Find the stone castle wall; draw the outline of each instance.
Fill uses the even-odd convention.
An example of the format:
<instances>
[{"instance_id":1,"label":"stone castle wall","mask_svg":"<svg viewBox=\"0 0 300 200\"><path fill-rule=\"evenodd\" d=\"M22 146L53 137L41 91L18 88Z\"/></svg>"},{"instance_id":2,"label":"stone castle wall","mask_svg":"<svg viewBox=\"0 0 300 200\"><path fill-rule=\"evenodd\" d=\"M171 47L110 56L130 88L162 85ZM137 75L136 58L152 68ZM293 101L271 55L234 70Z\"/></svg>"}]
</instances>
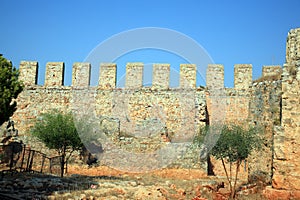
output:
<instances>
[{"instance_id":1,"label":"stone castle wall","mask_svg":"<svg viewBox=\"0 0 300 200\"><path fill-rule=\"evenodd\" d=\"M89 109L92 105L95 110L96 115L108 117L116 117L124 115L123 110L127 109L125 114L132 120L139 121L147 119L159 111L166 122L167 127L170 132L176 132L181 117L188 116L193 118L198 126L205 120L205 92L204 88L196 88L196 69L195 65L185 64L181 65L180 78L180 86L177 88L169 88L169 82L170 64L155 64L153 67L153 80L152 87L143 87L143 63L128 63L126 67L126 79L125 88L116 88L116 74L117 66L113 63L102 63L100 69L99 85L89 87L91 67L89 63L74 63L72 75L72 86L63 86L64 68L64 63L57 63L53 62L47 63L46 70L45 85L37 85L38 67L38 63L23 61L20 65L20 78L24 83L26 87L18 98L18 109L13 117L19 127L20 131L24 133L30 127L31 121L43 113L52 109L67 110L71 111L78 101ZM87 87L92 99L84 92ZM127 122L124 122L121 127L125 127ZM192 113L187 113L189 109Z\"/></svg>"},{"instance_id":2,"label":"stone castle wall","mask_svg":"<svg viewBox=\"0 0 300 200\"><path fill-rule=\"evenodd\" d=\"M224 88L224 66L217 64L212 64L207 67L206 82L206 87L196 87L196 66L192 64L181 64L180 69L180 82L178 88L169 88L170 64L153 64L153 78L151 87L143 87L143 63L128 63L126 67L126 79L125 88L116 88L117 65L113 63L102 63L100 69L99 82L98 86L89 87L91 68L90 63L74 63L73 68L71 86L63 86L64 63L58 62L47 63L45 81L43 86L37 85L38 62L24 61L20 63L20 78L25 84L27 88L18 96L18 108L13 118L21 133L25 133L40 114L54 108L68 111L76 109L73 105L81 105L95 115L114 119L119 117L120 125L120 132L130 132L137 133L142 131L141 126L148 127L156 120L163 122L164 134L167 132L170 139L182 140L186 133L196 133L200 126L210 123L219 122L259 125L265 129L265 140L263 150L252 155L247 164L247 175L259 171L265 174L276 189L299 189L300 171L298 166L300 154L299 150L300 114L299 98L300 84L300 28L289 31L287 42L286 55L286 62L283 68L279 66L263 66L261 78L255 81L252 80L252 64L239 64L234 66L234 88ZM193 162L199 162L198 154L194 155L198 150L193 149L186 159L181 160L183 166L191 167ZM213 161L217 172L220 166L217 161Z\"/></svg>"},{"instance_id":3,"label":"stone castle wall","mask_svg":"<svg viewBox=\"0 0 300 200\"><path fill-rule=\"evenodd\" d=\"M216 112L221 112L224 121L229 122L244 121L248 119L249 113L249 105L251 93L252 65L235 65L235 88L224 88L224 67L221 65L213 64L208 67L207 72L207 88L200 87L196 87L196 66L191 64L182 64L180 70L180 86L177 88L169 88L169 80L170 64L155 64L153 67L153 82L151 87L143 87L143 63L129 63L126 67L127 71L125 88L116 88L116 72L117 68L116 64L110 63L102 63L100 69L99 86L91 86L89 90L95 98L91 98L82 94L78 99L87 98L84 100L94 103L92 105L97 115L117 117L123 109L128 109L128 117L131 119L140 121L149 117L155 111L161 111L156 109L162 109L169 132L176 132L176 127L179 123L181 115L192 116L196 122L196 126L202 126L208 118L212 119L221 114L212 112L219 98L224 105L222 109L217 108ZM45 85L37 85L38 63L30 61L23 61L20 65L20 79L24 82L26 86L25 90L21 93L18 99L18 109L13 117L22 133L27 131L31 123L29 119L34 119L44 112L54 109L71 110L75 103L76 93L89 86L91 67L89 63L74 63L72 77L72 86L63 86L64 63L47 63ZM273 68L278 68L271 66L263 66L264 76L268 76L267 71ZM216 93L218 98L217 100L213 98L211 93ZM190 108L193 113L183 113ZM219 89L223 92L218 93ZM207 105L209 108L207 112Z\"/></svg>"},{"instance_id":4,"label":"stone castle wall","mask_svg":"<svg viewBox=\"0 0 300 200\"><path fill-rule=\"evenodd\" d=\"M178 88L169 88L170 64L153 64L153 79L151 87L143 87L143 63L128 63L126 67L126 79L125 88L116 88L116 78L117 66L113 63L102 63L100 67L99 84L89 88L91 67L89 63L74 63L72 75L72 86L63 86L64 68L64 63L47 62L45 85L37 85L38 63L25 61L20 63L20 79L25 83L26 88L18 97L18 108L13 117L21 133L26 133L38 117L43 113L53 109L68 111L90 112L89 115L101 116L101 118L118 119L120 123L120 132L142 135L140 133L151 135L147 130L155 120L163 122L163 129L156 134L167 134L171 141L180 141L187 138L191 139L197 132L200 126L217 121L228 123L240 123L244 124L248 122L252 89L252 66L244 64L235 65L235 88L224 88L224 65L214 64L209 65L207 71L207 88L201 87L196 87L196 66L192 64L181 64L180 69L180 83ZM199 167L199 157L197 153L199 149L192 147L186 157L180 159L182 166ZM276 70L273 66L263 66L264 76ZM213 161L216 171L222 175L221 164L217 161ZM127 148L136 148L136 143L132 142Z\"/></svg>"}]
</instances>

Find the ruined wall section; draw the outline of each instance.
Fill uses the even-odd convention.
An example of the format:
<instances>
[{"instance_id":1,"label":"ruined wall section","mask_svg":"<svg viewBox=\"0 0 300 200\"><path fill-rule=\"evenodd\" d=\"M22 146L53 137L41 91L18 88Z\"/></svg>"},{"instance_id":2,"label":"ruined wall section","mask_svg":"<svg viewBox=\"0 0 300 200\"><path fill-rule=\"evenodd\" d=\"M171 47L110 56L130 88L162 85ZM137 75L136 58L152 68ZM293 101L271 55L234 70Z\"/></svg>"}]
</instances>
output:
<instances>
[{"instance_id":1,"label":"ruined wall section","mask_svg":"<svg viewBox=\"0 0 300 200\"><path fill-rule=\"evenodd\" d=\"M252 153L248 160L249 162L249 178L253 180L254 177L260 177L265 179L265 181L271 183L273 172L273 150L274 130L276 126L280 126L281 120L281 98L282 92L281 79L272 79L275 77L280 77L283 69L279 66L264 66L262 72L262 76L259 82L254 82L251 89L250 105L249 110L249 120L250 126L256 126L260 127L263 131L263 135L260 136L263 138L263 143L261 149Z\"/></svg>"},{"instance_id":2,"label":"ruined wall section","mask_svg":"<svg viewBox=\"0 0 300 200\"><path fill-rule=\"evenodd\" d=\"M273 168L274 166L272 185L274 189L296 190L300 190L300 170L299 166L300 160L300 148L299 150L300 142L300 107L299 105L300 99L300 29L299 28L297 29L293 29L288 33L286 51L286 62L283 67L282 82L282 113L281 126L276 127L274 138L274 153Z\"/></svg>"},{"instance_id":3,"label":"ruined wall section","mask_svg":"<svg viewBox=\"0 0 300 200\"><path fill-rule=\"evenodd\" d=\"M287 38L286 47L286 63L289 64L293 64L295 65L298 61L299 63L300 57L300 36L299 31L300 33L300 28L296 28L298 29L291 29L288 34Z\"/></svg>"}]
</instances>

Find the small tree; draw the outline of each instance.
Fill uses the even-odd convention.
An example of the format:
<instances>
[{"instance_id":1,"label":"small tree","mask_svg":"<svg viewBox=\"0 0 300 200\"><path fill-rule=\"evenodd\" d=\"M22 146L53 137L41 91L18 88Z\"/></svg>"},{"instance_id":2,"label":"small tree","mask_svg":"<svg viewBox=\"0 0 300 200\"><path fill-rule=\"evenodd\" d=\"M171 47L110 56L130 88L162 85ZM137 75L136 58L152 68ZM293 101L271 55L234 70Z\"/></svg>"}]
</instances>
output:
<instances>
[{"instance_id":1,"label":"small tree","mask_svg":"<svg viewBox=\"0 0 300 200\"><path fill-rule=\"evenodd\" d=\"M14 67L13 67L11 62L6 59L0 54L0 126L5 122L9 120L9 117L11 117L15 111L17 105L16 101L12 100L16 99L19 94L23 89L23 85L19 80L18 82L19 71Z\"/></svg>"},{"instance_id":2,"label":"small tree","mask_svg":"<svg viewBox=\"0 0 300 200\"><path fill-rule=\"evenodd\" d=\"M56 150L61 157L61 177L63 177L65 166L72 154L76 150L81 150L83 145L79 136L71 113L64 114L58 111L51 111L53 112L46 113L41 116L40 120L36 121L35 126L31 129L32 135L36 137L45 144L48 148Z\"/></svg>"},{"instance_id":3,"label":"small tree","mask_svg":"<svg viewBox=\"0 0 300 200\"><path fill-rule=\"evenodd\" d=\"M236 193L236 185L239 169L241 164L243 160L247 159L251 152L255 149L259 149L262 143L262 138L258 134L260 129L252 127L248 129L244 129L242 126L234 125L229 126L224 126L221 130L220 138L218 140L215 146L211 149L211 154L222 161L222 163L229 185L231 193L231 198L234 198ZM235 162L236 169L234 181L232 178L231 167ZM227 170L225 164L225 160L229 162L230 166L230 175Z\"/></svg>"}]
</instances>

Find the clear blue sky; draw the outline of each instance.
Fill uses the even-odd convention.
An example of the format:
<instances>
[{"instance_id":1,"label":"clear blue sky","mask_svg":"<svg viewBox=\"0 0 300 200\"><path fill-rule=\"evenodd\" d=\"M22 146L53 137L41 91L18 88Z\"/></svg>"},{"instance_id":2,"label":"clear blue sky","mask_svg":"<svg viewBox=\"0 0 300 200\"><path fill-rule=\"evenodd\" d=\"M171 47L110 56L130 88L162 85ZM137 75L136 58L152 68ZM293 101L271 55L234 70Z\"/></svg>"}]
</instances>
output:
<instances>
[{"instance_id":1,"label":"clear blue sky","mask_svg":"<svg viewBox=\"0 0 300 200\"><path fill-rule=\"evenodd\" d=\"M0 16L1 21L0 42L0 52L17 67L21 60L34 60L39 62L40 69L39 84L43 84L44 69L47 62L54 61L64 61L66 66L65 77L65 85L71 85L71 72L73 62L82 62L97 45L118 33L132 29L146 27L158 27L170 29L180 32L192 38L205 48L215 62L225 65L225 84L228 88L233 86L233 65L241 63L249 63L253 65L253 74L255 79L261 75L261 65L281 64L285 63L285 44L288 31L292 28L300 27L300 0L294 0L256 0L245 0L241 1L235 0L168 0L154 0L148 1L144 0L89 0L85 1L71 0L53 0L49 1L33 0L20 1L14 0L2 0ZM146 62L157 62L164 61L164 54L149 57L153 60L137 54L136 61ZM118 62L120 71L125 69L124 63L135 61L132 55L128 55L128 62L126 56ZM173 66L178 65L181 60L170 58L169 63ZM99 62L108 62L100 60Z\"/></svg>"}]
</instances>

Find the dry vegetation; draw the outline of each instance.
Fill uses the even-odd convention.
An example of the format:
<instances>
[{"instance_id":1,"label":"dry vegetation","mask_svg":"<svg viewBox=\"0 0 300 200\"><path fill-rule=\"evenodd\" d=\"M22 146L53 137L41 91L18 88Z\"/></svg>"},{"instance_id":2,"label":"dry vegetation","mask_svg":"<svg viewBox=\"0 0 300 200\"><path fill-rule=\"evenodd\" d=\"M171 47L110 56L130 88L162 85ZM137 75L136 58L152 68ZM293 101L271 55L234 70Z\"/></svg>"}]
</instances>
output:
<instances>
[{"instance_id":1,"label":"dry vegetation","mask_svg":"<svg viewBox=\"0 0 300 200\"><path fill-rule=\"evenodd\" d=\"M263 76L253 81L253 83L257 83L267 81L276 81L281 79L281 74L274 74L276 75Z\"/></svg>"}]
</instances>

